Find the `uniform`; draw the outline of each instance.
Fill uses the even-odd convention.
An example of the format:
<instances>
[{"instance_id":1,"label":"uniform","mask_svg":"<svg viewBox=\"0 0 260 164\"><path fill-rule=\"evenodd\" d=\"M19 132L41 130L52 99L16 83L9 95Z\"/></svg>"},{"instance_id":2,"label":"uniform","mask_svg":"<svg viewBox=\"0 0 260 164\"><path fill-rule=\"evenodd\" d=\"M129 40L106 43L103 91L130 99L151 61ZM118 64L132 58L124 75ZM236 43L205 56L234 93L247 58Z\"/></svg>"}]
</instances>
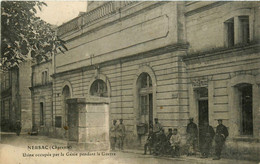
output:
<instances>
[{"instance_id":1,"label":"uniform","mask_svg":"<svg viewBox=\"0 0 260 164\"><path fill-rule=\"evenodd\" d=\"M180 148L181 136L177 133L178 134L173 134L170 139L170 142L173 149L172 156L180 156Z\"/></svg>"},{"instance_id":2,"label":"uniform","mask_svg":"<svg viewBox=\"0 0 260 164\"><path fill-rule=\"evenodd\" d=\"M197 126L195 123L191 122L187 125L186 134L187 132L187 141L189 154L191 154L195 153L196 148L197 144L198 131Z\"/></svg>"},{"instance_id":3,"label":"uniform","mask_svg":"<svg viewBox=\"0 0 260 164\"><path fill-rule=\"evenodd\" d=\"M164 147L165 149L165 145L167 142L167 138L164 132L165 131L161 131L158 135L157 133L157 142L155 146L155 153L156 155L160 154L164 154L165 152Z\"/></svg>"},{"instance_id":4,"label":"uniform","mask_svg":"<svg viewBox=\"0 0 260 164\"><path fill-rule=\"evenodd\" d=\"M221 124L217 126L216 130L215 143L216 143L215 148L215 152L217 157L220 158L222 149L226 139L227 138L229 134L227 128L227 127L222 124Z\"/></svg>"},{"instance_id":5,"label":"uniform","mask_svg":"<svg viewBox=\"0 0 260 164\"><path fill-rule=\"evenodd\" d=\"M125 134L125 126L122 122L122 124L119 124L117 128L117 132L119 145L119 149L123 150L123 145Z\"/></svg>"},{"instance_id":6,"label":"uniform","mask_svg":"<svg viewBox=\"0 0 260 164\"><path fill-rule=\"evenodd\" d=\"M203 143L201 152L203 157L207 158L210 152L212 144L213 139L215 135L214 128L213 130L212 126L211 126L207 125L209 126L204 126L202 129L202 136L201 136L203 139Z\"/></svg>"},{"instance_id":7,"label":"uniform","mask_svg":"<svg viewBox=\"0 0 260 164\"><path fill-rule=\"evenodd\" d=\"M158 134L162 129L162 127L160 123L158 122L159 123L155 123L153 126L153 132Z\"/></svg>"},{"instance_id":8,"label":"uniform","mask_svg":"<svg viewBox=\"0 0 260 164\"><path fill-rule=\"evenodd\" d=\"M110 139L111 149L114 150L115 150L115 147L117 139L117 126L116 125L112 125L110 129Z\"/></svg>"},{"instance_id":9,"label":"uniform","mask_svg":"<svg viewBox=\"0 0 260 164\"><path fill-rule=\"evenodd\" d=\"M144 146L144 154L146 154L147 150L148 147L151 155L151 150L154 146L156 136L155 135L152 131L151 131L148 136L146 142Z\"/></svg>"}]
</instances>

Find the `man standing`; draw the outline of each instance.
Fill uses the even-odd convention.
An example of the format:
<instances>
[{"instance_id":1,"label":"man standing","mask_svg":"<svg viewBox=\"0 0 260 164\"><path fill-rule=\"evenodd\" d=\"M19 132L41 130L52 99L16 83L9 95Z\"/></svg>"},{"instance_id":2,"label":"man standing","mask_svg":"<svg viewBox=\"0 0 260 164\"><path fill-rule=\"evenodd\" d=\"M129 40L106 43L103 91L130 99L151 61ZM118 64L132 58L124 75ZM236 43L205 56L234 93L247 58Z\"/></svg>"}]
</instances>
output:
<instances>
[{"instance_id":1,"label":"man standing","mask_svg":"<svg viewBox=\"0 0 260 164\"><path fill-rule=\"evenodd\" d=\"M201 136L203 140L202 143L203 141L202 145L202 149L201 154L202 152L202 157L200 158L207 158L210 152L212 144L213 139L215 135L214 128L213 130L212 126L209 125L208 122L205 122L203 127L202 128L202 136Z\"/></svg>"},{"instance_id":2,"label":"man standing","mask_svg":"<svg viewBox=\"0 0 260 164\"><path fill-rule=\"evenodd\" d=\"M216 131L215 142L216 146L215 144L215 149L216 157L212 159L215 160L219 160L221 155L221 153L223 146L225 143L225 141L229 134L227 128L227 127L222 124L222 119L219 119L218 122L219 125L217 126Z\"/></svg>"},{"instance_id":3,"label":"man standing","mask_svg":"<svg viewBox=\"0 0 260 164\"><path fill-rule=\"evenodd\" d=\"M113 119L113 124L110 129L110 139L111 149L114 150L115 150L115 148L117 137L117 129L116 122L118 121L114 120Z\"/></svg>"},{"instance_id":4,"label":"man standing","mask_svg":"<svg viewBox=\"0 0 260 164\"><path fill-rule=\"evenodd\" d=\"M120 123L117 128L118 139L119 143L119 149L122 150L123 150L124 139L125 135L125 125L123 123L123 119L120 119Z\"/></svg>"},{"instance_id":5,"label":"man standing","mask_svg":"<svg viewBox=\"0 0 260 164\"><path fill-rule=\"evenodd\" d=\"M21 131L21 124L20 120L17 120L15 126L15 128L17 136L19 136Z\"/></svg>"},{"instance_id":6,"label":"man standing","mask_svg":"<svg viewBox=\"0 0 260 164\"><path fill-rule=\"evenodd\" d=\"M197 142L198 132L197 125L193 122L193 118L190 118L189 120L190 122L188 123L186 131L187 135L188 152L187 156L188 155L189 156L190 155L194 155L196 150Z\"/></svg>"}]
</instances>

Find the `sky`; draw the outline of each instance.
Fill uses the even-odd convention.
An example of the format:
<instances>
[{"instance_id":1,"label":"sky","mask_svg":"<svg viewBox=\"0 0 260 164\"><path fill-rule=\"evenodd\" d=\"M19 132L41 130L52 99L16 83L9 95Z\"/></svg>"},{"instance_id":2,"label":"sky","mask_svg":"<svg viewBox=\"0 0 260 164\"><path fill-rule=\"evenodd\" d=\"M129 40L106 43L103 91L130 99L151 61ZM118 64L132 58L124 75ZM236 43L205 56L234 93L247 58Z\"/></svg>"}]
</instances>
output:
<instances>
[{"instance_id":1,"label":"sky","mask_svg":"<svg viewBox=\"0 0 260 164\"><path fill-rule=\"evenodd\" d=\"M42 11L38 11L37 15L47 22L54 25L60 25L78 16L79 12L86 12L87 4L87 2L85 1L44 1L48 6L46 8L45 5L42 9Z\"/></svg>"}]
</instances>

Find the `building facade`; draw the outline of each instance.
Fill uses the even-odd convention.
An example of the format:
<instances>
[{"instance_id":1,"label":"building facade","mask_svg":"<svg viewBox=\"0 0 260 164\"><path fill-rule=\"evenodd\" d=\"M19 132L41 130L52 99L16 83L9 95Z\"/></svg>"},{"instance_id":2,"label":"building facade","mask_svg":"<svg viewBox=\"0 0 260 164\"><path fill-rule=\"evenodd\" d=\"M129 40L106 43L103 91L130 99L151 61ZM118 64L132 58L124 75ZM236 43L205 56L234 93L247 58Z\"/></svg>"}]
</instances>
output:
<instances>
[{"instance_id":1,"label":"building facade","mask_svg":"<svg viewBox=\"0 0 260 164\"><path fill-rule=\"evenodd\" d=\"M50 59L50 61L32 65L32 78L30 90L31 90L32 98L32 105L33 121L32 119L33 125L32 130L35 131L39 131L39 134L48 135L52 135L53 123L53 102L52 98L53 94L52 85L52 79L49 75L53 74L52 70L52 62Z\"/></svg>"},{"instance_id":2,"label":"building facade","mask_svg":"<svg viewBox=\"0 0 260 164\"><path fill-rule=\"evenodd\" d=\"M67 42L68 50L65 55L61 53L52 58L52 62L44 64L47 68L52 68L52 84L36 88L33 93L34 125L45 127L44 133L61 138L68 138L67 126L68 122L68 108L67 99L72 98L104 97L109 98L109 119L123 119L126 126L126 137L125 141L128 147L138 147L145 142L147 131L140 131L140 126L149 127L156 117L165 129L178 128L183 140L181 144L185 144L186 127L189 117L193 117L200 129L203 122L207 122L214 127L218 126L216 119L223 119L223 123L228 127L230 134L226 145L234 152L244 149L248 149L248 153L256 158L259 147L260 126L259 117L259 104L260 64L259 45L260 33L259 29L260 21L256 18L260 17L259 2L126 2L91 2L88 6L88 12L58 27L58 35ZM35 74L42 75L43 65L37 65L33 67ZM43 124L40 120L45 120Z\"/></svg>"},{"instance_id":3,"label":"building facade","mask_svg":"<svg viewBox=\"0 0 260 164\"><path fill-rule=\"evenodd\" d=\"M15 131L14 124L19 120L22 125L22 132L27 132L31 130L32 126L32 122L31 93L29 89L30 85L31 77L31 62L25 62L20 65L19 68L12 68L11 70L7 71L1 73L1 100L0 98L1 106L1 131Z\"/></svg>"}]
</instances>

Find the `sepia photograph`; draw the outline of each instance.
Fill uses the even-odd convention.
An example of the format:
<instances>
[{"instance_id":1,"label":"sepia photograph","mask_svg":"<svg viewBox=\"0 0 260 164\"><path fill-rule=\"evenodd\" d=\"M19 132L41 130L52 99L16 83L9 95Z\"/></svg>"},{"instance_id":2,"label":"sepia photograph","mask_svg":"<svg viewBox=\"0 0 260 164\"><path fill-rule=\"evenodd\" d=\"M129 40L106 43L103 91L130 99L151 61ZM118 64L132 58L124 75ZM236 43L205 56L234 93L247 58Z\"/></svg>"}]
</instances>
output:
<instances>
[{"instance_id":1,"label":"sepia photograph","mask_svg":"<svg viewBox=\"0 0 260 164\"><path fill-rule=\"evenodd\" d=\"M54 164L58 163L69 164L184 164L260 164L260 1L182 1L160 0L148 1L144 0L126 1L51 0L45 1L1 0L1 46L0 69L0 164Z\"/></svg>"}]
</instances>

